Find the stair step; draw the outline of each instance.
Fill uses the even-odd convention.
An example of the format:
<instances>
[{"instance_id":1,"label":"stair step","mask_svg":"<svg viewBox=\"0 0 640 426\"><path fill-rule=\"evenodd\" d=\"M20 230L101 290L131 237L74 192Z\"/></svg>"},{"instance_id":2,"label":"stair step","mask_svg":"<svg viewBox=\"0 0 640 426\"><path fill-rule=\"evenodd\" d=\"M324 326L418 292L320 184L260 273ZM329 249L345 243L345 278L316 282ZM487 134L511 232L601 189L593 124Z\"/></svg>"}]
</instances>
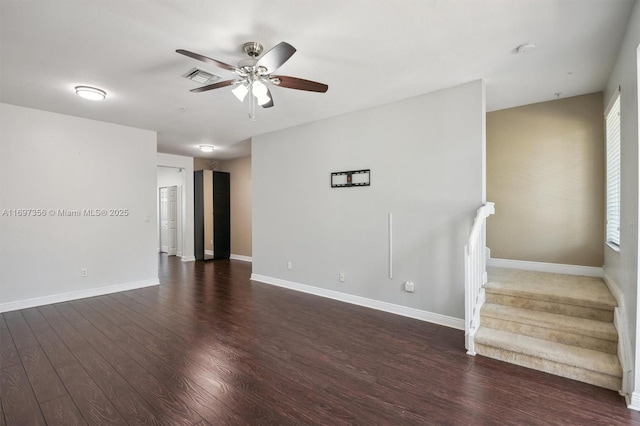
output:
<instances>
[{"instance_id":1,"label":"stair step","mask_svg":"<svg viewBox=\"0 0 640 426\"><path fill-rule=\"evenodd\" d=\"M490 303L485 303L482 308L480 325L487 327L574 346L615 354L617 353L617 343L618 337L616 329L612 323L557 314Z\"/></svg>"},{"instance_id":2,"label":"stair step","mask_svg":"<svg viewBox=\"0 0 640 426\"><path fill-rule=\"evenodd\" d=\"M486 302L491 303L498 304L552 313L601 321L613 321L613 311L565 304L561 303L549 302L528 298L509 296L501 294L492 293L489 289L486 289Z\"/></svg>"},{"instance_id":3,"label":"stair step","mask_svg":"<svg viewBox=\"0 0 640 426\"><path fill-rule=\"evenodd\" d=\"M578 276L490 267L488 271L489 280L485 287L487 302L540 311L603 321L613 321L613 311L617 304L603 280L595 277Z\"/></svg>"},{"instance_id":4,"label":"stair step","mask_svg":"<svg viewBox=\"0 0 640 426\"><path fill-rule=\"evenodd\" d=\"M505 331L492 329L480 326L475 335L475 349L478 354L545 372L580 381L613 390L619 390L621 386L622 371L616 355L568 345L528 336L521 335Z\"/></svg>"},{"instance_id":5,"label":"stair step","mask_svg":"<svg viewBox=\"0 0 640 426\"><path fill-rule=\"evenodd\" d=\"M489 287L502 294L568 304L579 306L613 310L617 305L616 301L601 278L594 277L578 276L522 270L488 267Z\"/></svg>"}]
</instances>

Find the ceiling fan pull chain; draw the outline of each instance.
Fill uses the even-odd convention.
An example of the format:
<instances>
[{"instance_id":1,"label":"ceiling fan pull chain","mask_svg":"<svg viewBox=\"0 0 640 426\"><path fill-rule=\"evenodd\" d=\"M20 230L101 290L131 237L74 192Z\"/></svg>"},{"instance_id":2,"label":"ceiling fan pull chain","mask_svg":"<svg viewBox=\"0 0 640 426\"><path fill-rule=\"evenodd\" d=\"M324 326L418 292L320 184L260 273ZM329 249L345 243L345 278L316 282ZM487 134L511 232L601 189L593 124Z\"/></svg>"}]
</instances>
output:
<instances>
[{"instance_id":1,"label":"ceiling fan pull chain","mask_svg":"<svg viewBox=\"0 0 640 426\"><path fill-rule=\"evenodd\" d=\"M250 88L251 108L251 118L255 123L255 118L256 112L255 114L256 106L256 101L255 97L253 93L253 82L251 82L250 84Z\"/></svg>"}]
</instances>

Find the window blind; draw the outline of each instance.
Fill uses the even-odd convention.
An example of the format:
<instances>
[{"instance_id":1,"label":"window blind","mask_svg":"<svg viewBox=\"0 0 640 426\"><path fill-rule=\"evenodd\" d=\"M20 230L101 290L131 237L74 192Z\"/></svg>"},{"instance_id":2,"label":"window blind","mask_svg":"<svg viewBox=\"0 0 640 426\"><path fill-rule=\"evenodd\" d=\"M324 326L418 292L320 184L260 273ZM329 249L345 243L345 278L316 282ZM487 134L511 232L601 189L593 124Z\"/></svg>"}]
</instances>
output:
<instances>
[{"instance_id":1,"label":"window blind","mask_svg":"<svg viewBox=\"0 0 640 426\"><path fill-rule=\"evenodd\" d=\"M620 246L620 155L620 95L618 93L606 113L605 121L606 131L606 242Z\"/></svg>"}]
</instances>

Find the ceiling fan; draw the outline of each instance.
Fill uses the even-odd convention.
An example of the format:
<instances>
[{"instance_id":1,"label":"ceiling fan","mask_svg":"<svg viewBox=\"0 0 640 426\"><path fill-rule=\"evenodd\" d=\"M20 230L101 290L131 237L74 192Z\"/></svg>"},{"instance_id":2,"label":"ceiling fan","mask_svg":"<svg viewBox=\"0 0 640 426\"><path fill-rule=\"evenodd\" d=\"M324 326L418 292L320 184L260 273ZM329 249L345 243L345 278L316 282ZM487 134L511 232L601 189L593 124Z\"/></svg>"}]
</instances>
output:
<instances>
[{"instance_id":1,"label":"ceiling fan","mask_svg":"<svg viewBox=\"0 0 640 426\"><path fill-rule=\"evenodd\" d=\"M177 53L187 56L235 73L237 78L223 81L190 90L197 93L230 86L237 86L231 91L242 103L250 93L251 109L250 117L255 121L255 109L257 104L267 109L274 106L273 99L267 84L293 89L323 93L328 90L328 85L322 83L289 76L275 75L271 74L284 64L297 51L293 46L285 42L280 43L268 51L258 59L263 50L263 46L257 42L248 42L243 44L243 51L250 57L239 62L237 67L196 53L181 49L176 50Z\"/></svg>"}]
</instances>

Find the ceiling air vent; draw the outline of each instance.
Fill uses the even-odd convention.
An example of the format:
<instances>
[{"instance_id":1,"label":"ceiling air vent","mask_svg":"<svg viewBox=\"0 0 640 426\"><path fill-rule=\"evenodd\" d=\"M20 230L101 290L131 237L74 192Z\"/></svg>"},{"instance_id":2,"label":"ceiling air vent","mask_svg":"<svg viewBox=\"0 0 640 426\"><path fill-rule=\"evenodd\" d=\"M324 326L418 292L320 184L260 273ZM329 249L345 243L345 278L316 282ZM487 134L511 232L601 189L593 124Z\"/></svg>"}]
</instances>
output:
<instances>
[{"instance_id":1,"label":"ceiling air vent","mask_svg":"<svg viewBox=\"0 0 640 426\"><path fill-rule=\"evenodd\" d=\"M193 68L181 76L183 77L196 82L203 85L207 84L211 84L221 79L221 77L217 75L211 73L198 68Z\"/></svg>"}]
</instances>

